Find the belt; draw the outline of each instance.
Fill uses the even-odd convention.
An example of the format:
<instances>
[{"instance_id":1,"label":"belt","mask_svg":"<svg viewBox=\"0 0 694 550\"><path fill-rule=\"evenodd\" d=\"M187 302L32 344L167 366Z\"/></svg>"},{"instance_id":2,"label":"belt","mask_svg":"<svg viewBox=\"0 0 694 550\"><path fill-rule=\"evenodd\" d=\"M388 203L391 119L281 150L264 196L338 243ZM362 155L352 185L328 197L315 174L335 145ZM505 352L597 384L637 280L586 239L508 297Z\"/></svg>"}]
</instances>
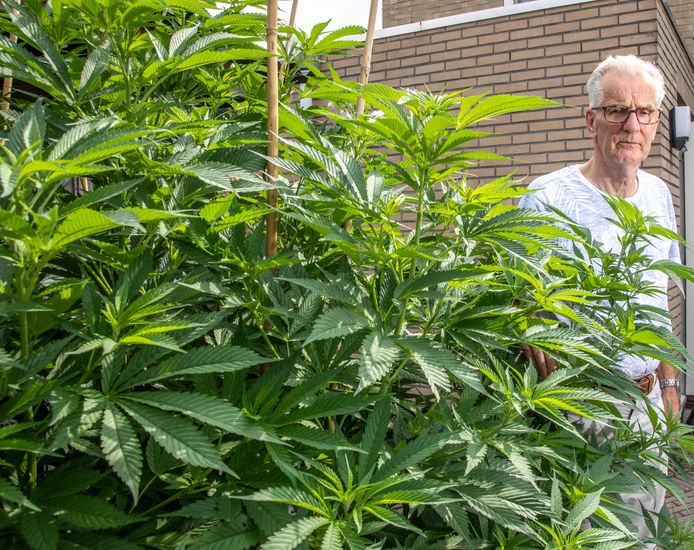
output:
<instances>
[{"instance_id":1,"label":"belt","mask_svg":"<svg viewBox=\"0 0 694 550\"><path fill-rule=\"evenodd\" d=\"M635 382L644 394L647 395L651 392L654 387L657 380L655 373L649 373L649 374L640 378L635 380Z\"/></svg>"}]
</instances>

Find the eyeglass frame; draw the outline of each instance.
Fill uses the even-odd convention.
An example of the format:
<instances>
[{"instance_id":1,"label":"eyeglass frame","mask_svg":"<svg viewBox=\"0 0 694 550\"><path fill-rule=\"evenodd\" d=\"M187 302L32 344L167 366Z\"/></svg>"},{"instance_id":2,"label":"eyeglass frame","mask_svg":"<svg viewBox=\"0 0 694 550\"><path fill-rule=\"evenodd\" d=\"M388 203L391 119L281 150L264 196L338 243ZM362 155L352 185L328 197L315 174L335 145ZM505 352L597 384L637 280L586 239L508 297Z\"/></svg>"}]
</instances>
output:
<instances>
[{"instance_id":1,"label":"eyeglass frame","mask_svg":"<svg viewBox=\"0 0 694 550\"><path fill-rule=\"evenodd\" d=\"M645 107L641 107L633 109L623 107L614 105L609 105L607 106L591 107L591 110L603 110L603 115L606 121L611 124L623 124L628 121L632 113L636 114L636 118L640 125L649 125L656 124L660 119L661 113L660 109L652 109ZM605 109L612 109L610 108L619 109L627 112L627 116L621 121L608 120ZM655 120L643 123L639 117L639 111L647 111L652 114L657 114Z\"/></svg>"}]
</instances>

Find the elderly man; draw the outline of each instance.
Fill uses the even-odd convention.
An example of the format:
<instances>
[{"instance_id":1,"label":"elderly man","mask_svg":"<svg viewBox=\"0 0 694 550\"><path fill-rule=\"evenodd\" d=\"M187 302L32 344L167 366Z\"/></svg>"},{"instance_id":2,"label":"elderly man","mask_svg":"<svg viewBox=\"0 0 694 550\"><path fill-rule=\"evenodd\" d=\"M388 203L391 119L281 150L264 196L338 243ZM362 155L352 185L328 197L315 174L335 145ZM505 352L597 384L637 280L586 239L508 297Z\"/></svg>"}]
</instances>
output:
<instances>
[{"instance_id":1,"label":"elderly man","mask_svg":"<svg viewBox=\"0 0 694 550\"><path fill-rule=\"evenodd\" d=\"M547 212L553 206L574 221L588 228L594 240L610 251L619 252L621 248L617 227L609 221L616 216L605 198L609 196L621 196L667 229L677 230L670 193L662 180L640 169L640 165L647 157L659 123L660 108L664 95L664 77L654 65L634 56L607 57L592 73L587 84L590 105L585 114L586 125L593 142L593 154L585 164L569 166L539 178L528 187L536 192L523 196L520 206ZM615 366L635 381L655 408L661 412L667 408L673 414L679 414L678 380L674 367L651 358L624 356ZM660 488L655 498L647 493L623 495L624 501L641 514L641 503L649 511L659 511L664 502L664 490ZM680 260L676 242L662 239L652 241L647 253L654 260ZM640 296L638 302L667 310L667 277L660 273L649 273L649 278L663 291L656 296ZM527 350L541 377L556 369L555 360L534 348ZM624 409L621 413L641 430L651 432L653 428L646 413L637 404L634 410ZM649 532L641 516L634 520L640 538L646 538Z\"/></svg>"}]
</instances>

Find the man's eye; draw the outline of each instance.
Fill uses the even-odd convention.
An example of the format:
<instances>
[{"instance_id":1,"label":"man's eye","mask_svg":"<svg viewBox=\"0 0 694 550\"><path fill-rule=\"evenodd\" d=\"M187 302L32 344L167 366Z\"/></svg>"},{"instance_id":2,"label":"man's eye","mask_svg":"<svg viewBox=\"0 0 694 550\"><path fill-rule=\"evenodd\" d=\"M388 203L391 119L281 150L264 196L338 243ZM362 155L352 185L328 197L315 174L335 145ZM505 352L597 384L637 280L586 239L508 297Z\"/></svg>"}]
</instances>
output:
<instances>
[{"instance_id":1,"label":"man's eye","mask_svg":"<svg viewBox=\"0 0 694 550\"><path fill-rule=\"evenodd\" d=\"M629 110L624 108L618 107L612 107L608 109L607 110L607 114L610 115L622 115Z\"/></svg>"},{"instance_id":2,"label":"man's eye","mask_svg":"<svg viewBox=\"0 0 694 550\"><path fill-rule=\"evenodd\" d=\"M645 108L643 109L639 109L637 114L640 118L642 116L645 117L650 117L653 111L650 109Z\"/></svg>"}]
</instances>

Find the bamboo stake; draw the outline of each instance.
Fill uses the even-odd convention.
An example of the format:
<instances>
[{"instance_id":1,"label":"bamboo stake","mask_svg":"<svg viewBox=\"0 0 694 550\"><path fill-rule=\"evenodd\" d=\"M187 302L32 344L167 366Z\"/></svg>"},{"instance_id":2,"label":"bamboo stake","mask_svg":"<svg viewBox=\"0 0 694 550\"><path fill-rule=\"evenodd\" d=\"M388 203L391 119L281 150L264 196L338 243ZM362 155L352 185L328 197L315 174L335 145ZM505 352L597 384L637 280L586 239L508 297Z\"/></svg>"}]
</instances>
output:
<instances>
[{"instance_id":1,"label":"bamboo stake","mask_svg":"<svg viewBox=\"0 0 694 550\"><path fill-rule=\"evenodd\" d=\"M267 48L269 53L267 69L268 101L268 158L273 159L278 157L279 110L278 101L279 88L278 73L277 42L277 34L278 0L268 0L267 27ZM266 257L274 257L277 252L278 228L277 213L273 211L266 216ZM279 192L275 189L270 189L267 194L267 202L269 207L274 209L277 205ZM268 161L267 170L269 182L275 182L278 175L278 168L276 164Z\"/></svg>"},{"instance_id":2,"label":"bamboo stake","mask_svg":"<svg viewBox=\"0 0 694 550\"><path fill-rule=\"evenodd\" d=\"M359 91L361 92L364 86L368 81L370 70L376 20L378 4L378 0L371 0L369 18L363 54L361 59L361 63L359 83ZM360 95L357 100L356 109L356 116L363 114L365 107L364 99ZM343 228L347 231L352 230L352 219L344 221Z\"/></svg>"},{"instance_id":3,"label":"bamboo stake","mask_svg":"<svg viewBox=\"0 0 694 550\"><path fill-rule=\"evenodd\" d=\"M299 0L292 0L292 6L290 14L289 25L290 27L294 27L296 19L296 15L298 10L298 6ZM287 61L284 59L280 66L279 71L279 82L283 82L284 78L284 74ZM287 37L285 49L288 51L292 34L291 28Z\"/></svg>"},{"instance_id":4,"label":"bamboo stake","mask_svg":"<svg viewBox=\"0 0 694 550\"><path fill-rule=\"evenodd\" d=\"M2 99L0 103L0 109L5 110L9 110L9 102L13 86L13 78L9 76L3 78ZM17 42L17 38L18 37L11 33L8 37L10 41L16 44ZM17 0L17 4L21 4L21 0ZM16 8L13 12L17 12Z\"/></svg>"},{"instance_id":5,"label":"bamboo stake","mask_svg":"<svg viewBox=\"0 0 694 550\"><path fill-rule=\"evenodd\" d=\"M374 36L378 4L378 0L371 0L369 18L365 42L364 51L362 56L359 82L360 92L368 81L371 65L371 60L373 48ZM357 101L356 112L357 116L363 114L365 106L364 99L360 96Z\"/></svg>"}]
</instances>

